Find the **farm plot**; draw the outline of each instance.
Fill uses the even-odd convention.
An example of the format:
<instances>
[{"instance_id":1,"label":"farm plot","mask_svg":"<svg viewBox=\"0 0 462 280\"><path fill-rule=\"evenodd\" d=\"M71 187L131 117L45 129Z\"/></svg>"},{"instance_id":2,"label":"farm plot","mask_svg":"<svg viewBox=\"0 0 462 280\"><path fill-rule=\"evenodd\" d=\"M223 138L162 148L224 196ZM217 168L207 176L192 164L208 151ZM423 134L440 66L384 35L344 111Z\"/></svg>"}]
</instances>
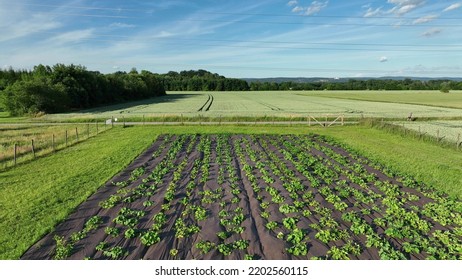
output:
<instances>
[{"instance_id":1,"label":"farm plot","mask_svg":"<svg viewBox=\"0 0 462 280\"><path fill-rule=\"evenodd\" d=\"M291 259L462 259L462 202L442 195L410 178L396 174L320 136L272 135L221 135L163 135L130 166L86 201L64 222L25 253L22 259Z\"/></svg>"},{"instance_id":2,"label":"farm plot","mask_svg":"<svg viewBox=\"0 0 462 280\"><path fill-rule=\"evenodd\" d=\"M447 108L417 104L402 104L400 100L396 102L382 101L352 100L344 99L353 93L345 93L345 98L342 98L337 94L327 92L319 93L288 91L286 92L170 92L165 96L148 100L98 108L84 111L65 114L52 114L41 117L42 121L59 121L77 119L107 118L116 117L120 119L125 118L145 118L191 117L189 118L204 117L214 118L223 117L244 119L250 117L262 118L267 117L296 118L294 117L305 118L311 116L319 117L328 115L333 116L343 115L348 118L383 118L406 119L412 111L414 117L421 118L460 118L462 114L461 108ZM380 94L371 92L372 97Z\"/></svg>"},{"instance_id":3,"label":"farm plot","mask_svg":"<svg viewBox=\"0 0 462 280\"><path fill-rule=\"evenodd\" d=\"M430 121L428 122L394 122L394 124L405 127L406 129L410 129L420 133L421 135L430 136L449 142L458 143L462 141L462 121Z\"/></svg>"}]
</instances>

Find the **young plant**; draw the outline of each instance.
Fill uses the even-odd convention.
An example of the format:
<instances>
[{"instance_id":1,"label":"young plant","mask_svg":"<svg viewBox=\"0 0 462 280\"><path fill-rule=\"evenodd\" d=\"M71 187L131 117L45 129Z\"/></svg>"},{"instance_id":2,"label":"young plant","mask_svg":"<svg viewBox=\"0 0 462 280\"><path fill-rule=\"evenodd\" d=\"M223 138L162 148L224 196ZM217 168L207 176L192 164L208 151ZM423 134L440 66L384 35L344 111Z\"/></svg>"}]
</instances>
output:
<instances>
[{"instance_id":1,"label":"young plant","mask_svg":"<svg viewBox=\"0 0 462 280\"><path fill-rule=\"evenodd\" d=\"M204 254L207 254L209 252L214 248L217 246L213 243L209 241L200 241L200 242L196 244L196 248L202 250L200 251Z\"/></svg>"},{"instance_id":2,"label":"young plant","mask_svg":"<svg viewBox=\"0 0 462 280\"><path fill-rule=\"evenodd\" d=\"M106 227L105 229L105 233L109 235L109 236L116 237L119 235L120 231L118 228L112 227Z\"/></svg>"},{"instance_id":3,"label":"young plant","mask_svg":"<svg viewBox=\"0 0 462 280\"><path fill-rule=\"evenodd\" d=\"M69 257L71 254L73 250L73 245L65 241L64 237L63 237L56 235L54 238L56 245L55 251L53 259L58 260L63 260Z\"/></svg>"},{"instance_id":4,"label":"young plant","mask_svg":"<svg viewBox=\"0 0 462 280\"><path fill-rule=\"evenodd\" d=\"M271 221L269 222L264 226L269 230L273 230L278 227L278 226L277 222Z\"/></svg>"},{"instance_id":5,"label":"young plant","mask_svg":"<svg viewBox=\"0 0 462 280\"><path fill-rule=\"evenodd\" d=\"M160 241L160 237L157 231L152 230L148 230L148 231L143 234L142 234L140 239L142 244L146 246L150 246L155 244L159 242Z\"/></svg>"}]
</instances>

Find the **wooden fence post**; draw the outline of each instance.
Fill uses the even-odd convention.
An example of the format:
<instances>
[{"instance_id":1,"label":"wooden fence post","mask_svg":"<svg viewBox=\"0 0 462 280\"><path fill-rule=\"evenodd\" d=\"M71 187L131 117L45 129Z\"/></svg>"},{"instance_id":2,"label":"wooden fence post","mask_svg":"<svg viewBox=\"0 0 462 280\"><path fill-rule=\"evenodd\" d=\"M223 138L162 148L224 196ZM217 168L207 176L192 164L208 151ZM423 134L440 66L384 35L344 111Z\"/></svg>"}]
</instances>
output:
<instances>
[{"instance_id":1,"label":"wooden fence post","mask_svg":"<svg viewBox=\"0 0 462 280\"><path fill-rule=\"evenodd\" d=\"M76 142L80 141L79 140L78 129L76 126L75 130L76 134Z\"/></svg>"},{"instance_id":2,"label":"wooden fence post","mask_svg":"<svg viewBox=\"0 0 462 280\"><path fill-rule=\"evenodd\" d=\"M67 148L68 145L68 132L66 129L65 134L65 142Z\"/></svg>"},{"instance_id":3,"label":"wooden fence post","mask_svg":"<svg viewBox=\"0 0 462 280\"><path fill-rule=\"evenodd\" d=\"M52 147L54 153L55 151L55 136L56 135L52 134Z\"/></svg>"},{"instance_id":4,"label":"wooden fence post","mask_svg":"<svg viewBox=\"0 0 462 280\"><path fill-rule=\"evenodd\" d=\"M123 116L122 115L123 119L123 126L125 129L125 117Z\"/></svg>"},{"instance_id":5,"label":"wooden fence post","mask_svg":"<svg viewBox=\"0 0 462 280\"><path fill-rule=\"evenodd\" d=\"M14 147L14 165L16 165L17 161L17 145L15 142Z\"/></svg>"},{"instance_id":6,"label":"wooden fence post","mask_svg":"<svg viewBox=\"0 0 462 280\"><path fill-rule=\"evenodd\" d=\"M341 118L341 125L344 126L344 115L342 115ZM383 124L383 118L382 120L382 126Z\"/></svg>"},{"instance_id":7,"label":"wooden fence post","mask_svg":"<svg viewBox=\"0 0 462 280\"><path fill-rule=\"evenodd\" d=\"M115 127L114 126L114 118L115 117L111 116L111 128Z\"/></svg>"},{"instance_id":8,"label":"wooden fence post","mask_svg":"<svg viewBox=\"0 0 462 280\"><path fill-rule=\"evenodd\" d=\"M98 134L98 122L96 119L95 123L96 121L96 134Z\"/></svg>"},{"instance_id":9,"label":"wooden fence post","mask_svg":"<svg viewBox=\"0 0 462 280\"><path fill-rule=\"evenodd\" d=\"M90 136L89 127L89 123L87 123L87 140Z\"/></svg>"},{"instance_id":10,"label":"wooden fence post","mask_svg":"<svg viewBox=\"0 0 462 280\"><path fill-rule=\"evenodd\" d=\"M311 116L309 116L308 126L311 126Z\"/></svg>"},{"instance_id":11,"label":"wooden fence post","mask_svg":"<svg viewBox=\"0 0 462 280\"><path fill-rule=\"evenodd\" d=\"M31 146L34 159L36 155L35 154L34 140L32 138L31 141Z\"/></svg>"},{"instance_id":12,"label":"wooden fence post","mask_svg":"<svg viewBox=\"0 0 462 280\"><path fill-rule=\"evenodd\" d=\"M440 136L439 138L440 132L438 128L437 131L437 142L440 142Z\"/></svg>"}]
</instances>

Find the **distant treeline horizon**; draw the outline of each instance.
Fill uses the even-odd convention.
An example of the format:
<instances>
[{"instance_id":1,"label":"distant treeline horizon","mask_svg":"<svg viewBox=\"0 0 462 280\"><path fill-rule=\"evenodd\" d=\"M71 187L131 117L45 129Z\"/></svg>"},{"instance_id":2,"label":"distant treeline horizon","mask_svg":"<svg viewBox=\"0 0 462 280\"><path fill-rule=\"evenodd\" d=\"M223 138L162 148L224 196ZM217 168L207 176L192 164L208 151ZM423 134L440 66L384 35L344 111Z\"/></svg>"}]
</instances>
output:
<instances>
[{"instance_id":1,"label":"distant treeline horizon","mask_svg":"<svg viewBox=\"0 0 462 280\"><path fill-rule=\"evenodd\" d=\"M134 68L129 72L120 71L109 74L103 74L97 71L90 71L80 65L72 65L57 64L53 66L38 65L31 70L0 69L0 109L9 112L12 116L35 115L43 113L55 113L66 112L125 102L150 98L165 95L167 91L244 91L335 90L439 90L446 93L452 90L462 90L462 82L453 80L420 80L404 79L400 80L392 79L375 79L363 80L349 79L345 81L316 81L308 82L286 81L247 81L243 79L229 78L205 70L171 71L165 74L159 74L144 70L139 72Z\"/></svg>"}]
</instances>

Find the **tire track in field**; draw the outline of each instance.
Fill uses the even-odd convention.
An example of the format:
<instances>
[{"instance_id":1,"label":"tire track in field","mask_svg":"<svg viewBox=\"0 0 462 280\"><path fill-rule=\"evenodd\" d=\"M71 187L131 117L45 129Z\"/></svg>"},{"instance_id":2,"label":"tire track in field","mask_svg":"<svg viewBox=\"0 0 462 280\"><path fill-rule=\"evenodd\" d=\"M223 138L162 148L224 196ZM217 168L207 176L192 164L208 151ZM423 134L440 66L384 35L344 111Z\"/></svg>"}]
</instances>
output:
<instances>
[{"instance_id":1,"label":"tire track in field","mask_svg":"<svg viewBox=\"0 0 462 280\"><path fill-rule=\"evenodd\" d=\"M282 111L284 110L280 108L269 104L264 102L258 101L256 102L269 108L273 111Z\"/></svg>"},{"instance_id":2,"label":"tire track in field","mask_svg":"<svg viewBox=\"0 0 462 280\"><path fill-rule=\"evenodd\" d=\"M213 95L209 94L208 93L208 98L206 102L198 109L198 112L202 111L204 112L209 111L211 106L212 106L214 99Z\"/></svg>"},{"instance_id":3,"label":"tire track in field","mask_svg":"<svg viewBox=\"0 0 462 280\"><path fill-rule=\"evenodd\" d=\"M273 105L269 104L265 102L255 100L248 97L246 97L244 98L252 102L255 102L268 108L273 111L284 111L284 110L280 108Z\"/></svg>"}]
</instances>

